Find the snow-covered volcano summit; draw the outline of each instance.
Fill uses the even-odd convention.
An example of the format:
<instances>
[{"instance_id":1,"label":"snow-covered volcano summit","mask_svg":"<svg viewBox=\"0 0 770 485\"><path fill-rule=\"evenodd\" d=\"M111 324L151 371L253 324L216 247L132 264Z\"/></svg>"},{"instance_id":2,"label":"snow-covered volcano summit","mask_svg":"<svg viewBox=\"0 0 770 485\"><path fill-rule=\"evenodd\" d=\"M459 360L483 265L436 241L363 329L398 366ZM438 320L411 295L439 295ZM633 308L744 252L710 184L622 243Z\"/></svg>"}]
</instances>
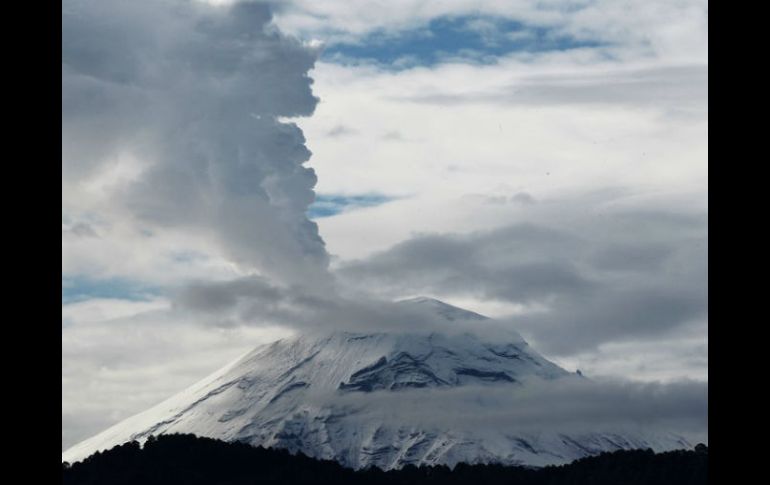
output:
<instances>
[{"instance_id":1,"label":"snow-covered volcano summit","mask_svg":"<svg viewBox=\"0 0 770 485\"><path fill-rule=\"evenodd\" d=\"M659 450L689 446L682 438L644 433L543 430L507 423L485 426L485 417L504 411L506 400L483 401L487 393L502 395L525 391L532 383L548 381L556 383L582 379L540 356L518 334L510 333L506 339L481 337L471 332L377 333L334 332L321 335L302 335L261 346L231 364L153 408L132 417L63 452L62 460L73 462L114 445L155 434L179 432L300 451L319 458L334 459L352 467L378 466L386 469L410 464L455 464L459 462L497 462L536 465L562 463L597 452L625 448L650 447ZM486 317L434 300L422 298L400 302L427 308L450 326L457 322L485 325Z\"/></svg>"}]
</instances>

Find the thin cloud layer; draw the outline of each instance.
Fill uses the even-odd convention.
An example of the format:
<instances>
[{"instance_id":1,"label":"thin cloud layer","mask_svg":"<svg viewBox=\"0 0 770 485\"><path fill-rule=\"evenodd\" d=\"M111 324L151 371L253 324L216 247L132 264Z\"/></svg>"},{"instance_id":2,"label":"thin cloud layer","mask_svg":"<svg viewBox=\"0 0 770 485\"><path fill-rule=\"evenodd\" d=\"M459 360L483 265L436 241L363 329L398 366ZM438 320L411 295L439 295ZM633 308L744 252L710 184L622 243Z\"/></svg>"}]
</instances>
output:
<instances>
[{"instance_id":1,"label":"thin cloud layer","mask_svg":"<svg viewBox=\"0 0 770 485\"><path fill-rule=\"evenodd\" d=\"M649 109L669 105L669 115L701 117L707 108L708 80L708 68L704 65L686 65L643 67L621 70L607 65L577 73L554 72L517 78L506 85L484 90L475 90L473 86L458 92L429 92L394 99L419 103L455 106L466 103L482 103L505 104L511 106L560 106L581 105L630 106Z\"/></svg>"},{"instance_id":2,"label":"thin cloud layer","mask_svg":"<svg viewBox=\"0 0 770 485\"><path fill-rule=\"evenodd\" d=\"M328 257L316 226L304 213L313 200L316 175L304 163L311 156L300 128L280 119L312 114L318 101L312 94L309 74L318 52L280 33L272 26L269 6L258 3L240 3L229 6L213 6L198 2L168 1L99 1L65 1L62 20L62 131L64 209L77 216L99 217L117 225L129 222L149 235L177 230L191 238L209 241L229 260L246 272L258 271L287 282L318 282L325 278ZM90 183L92 198L83 197L79 190Z\"/></svg>"},{"instance_id":3,"label":"thin cloud layer","mask_svg":"<svg viewBox=\"0 0 770 485\"><path fill-rule=\"evenodd\" d=\"M505 302L522 309L508 318L510 324L531 337L539 348L548 354L569 355L596 349L601 344L637 338L658 338L667 333L692 324L705 324L707 312L707 226L705 214L699 212L629 209L599 211L591 200L560 201L549 210L536 210L527 220L498 229L464 234L431 234L416 236L368 258L340 265L337 274L343 282L395 297L417 294L434 295L441 298L470 298Z\"/></svg>"},{"instance_id":4,"label":"thin cloud layer","mask_svg":"<svg viewBox=\"0 0 770 485\"><path fill-rule=\"evenodd\" d=\"M375 416L393 428L415 426L423 428L448 429L489 437L500 433L530 435L537 441L553 434L632 431L653 437L657 433L680 435L693 443L708 442L708 384L703 382L685 381L670 384L625 382L606 380L596 381L578 378L565 378L557 381L526 382L520 387L467 386L447 389L411 390L396 392L352 393L336 398L338 403L363 410L356 417L364 423Z\"/></svg>"},{"instance_id":5,"label":"thin cloud layer","mask_svg":"<svg viewBox=\"0 0 770 485\"><path fill-rule=\"evenodd\" d=\"M703 0L687 0L674 2L663 0L601 0L588 2L521 0L514 2L502 2L495 0L458 0L453 2L416 0L395 0L384 3L359 0L314 2L310 0L293 0L281 5L277 20L284 31L306 35L314 35L326 40L331 44L359 44L373 33L395 37L400 33L411 30L424 30L431 20L438 18L471 18L467 29L480 33L486 44L493 46L532 30L547 30L549 39L567 37L580 41L599 42L632 50L643 55L664 56L673 59L705 59L707 55L707 43L702 40L708 30L708 3ZM513 21L528 29L501 29L499 24Z\"/></svg>"},{"instance_id":6,"label":"thin cloud layer","mask_svg":"<svg viewBox=\"0 0 770 485\"><path fill-rule=\"evenodd\" d=\"M504 338L514 342L522 338L505 322L497 322L472 313L470 319L460 318L449 321L428 302L414 301L388 301L377 296L337 286L330 288L325 292L309 291L302 287L277 286L262 278L255 276L224 282L197 282L179 289L172 300L175 313L188 321L199 325L225 328L250 327L262 328L279 327L302 333L325 333L337 331L365 332L406 332L427 334L433 332L440 332L450 334L471 333L488 338Z\"/></svg>"}]
</instances>

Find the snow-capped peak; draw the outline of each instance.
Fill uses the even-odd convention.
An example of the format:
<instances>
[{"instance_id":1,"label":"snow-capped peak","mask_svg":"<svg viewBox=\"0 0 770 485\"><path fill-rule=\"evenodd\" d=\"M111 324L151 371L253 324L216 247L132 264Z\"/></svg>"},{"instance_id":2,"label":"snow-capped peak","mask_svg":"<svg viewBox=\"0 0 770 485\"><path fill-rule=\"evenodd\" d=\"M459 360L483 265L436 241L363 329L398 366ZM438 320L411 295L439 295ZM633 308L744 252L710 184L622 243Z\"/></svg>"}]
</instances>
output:
<instances>
[{"instance_id":1,"label":"snow-capped peak","mask_svg":"<svg viewBox=\"0 0 770 485\"><path fill-rule=\"evenodd\" d=\"M421 306L429 308L437 314L450 321L461 320L488 320L488 317L481 315L477 313L454 306L430 297L419 296L417 297L399 300L397 303L407 306L412 305L417 306Z\"/></svg>"},{"instance_id":2,"label":"snow-capped peak","mask_svg":"<svg viewBox=\"0 0 770 485\"><path fill-rule=\"evenodd\" d=\"M505 400L479 401L479 395L506 396L516 392L525 392L532 383L580 379L538 354L514 332L509 340L467 332L345 332L296 336L260 346L237 361L151 409L130 418L64 452L61 459L72 462L126 441L146 439L151 434L182 432L257 445L281 447L356 467L379 466L386 469L409 464L454 464L460 461L541 465L566 462L599 450L650 446L661 450L682 445L675 440L655 441L635 435L611 435L598 433L568 434L479 425L486 415L505 411ZM448 322L473 321L481 325L492 320L431 298L408 299L400 304L426 306Z\"/></svg>"}]
</instances>

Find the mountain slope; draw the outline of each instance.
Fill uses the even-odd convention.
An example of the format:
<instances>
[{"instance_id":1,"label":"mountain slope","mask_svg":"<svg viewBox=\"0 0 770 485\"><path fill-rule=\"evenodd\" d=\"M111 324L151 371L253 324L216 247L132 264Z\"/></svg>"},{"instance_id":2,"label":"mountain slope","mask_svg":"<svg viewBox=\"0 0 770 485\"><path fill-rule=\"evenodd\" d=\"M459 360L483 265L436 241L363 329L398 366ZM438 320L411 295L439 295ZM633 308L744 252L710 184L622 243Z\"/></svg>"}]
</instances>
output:
<instances>
[{"instance_id":1,"label":"mountain slope","mask_svg":"<svg viewBox=\"0 0 770 485\"><path fill-rule=\"evenodd\" d=\"M559 382L580 379L539 355L519 336L511 332L505 340L479 337L473 333L448 331L425 333L365 333L337 332L320 335L303 335L260 346L245 356L157 406L124 421L62 453L62 459L73 463L95 452L134 439L142 440L152 434L184 433L298 451L317 458L334 459L349 467L360 468L375 465L388 470L408 464L445 464L489 462L535 465L562 463L603 451L650 447L658 451L690 446L684 439L636 431L632 433L579 431L563 432L552 430L485 425L485 415L500 412L501 402L484 402L483 395L526 391L533 382ZM484 325L485 317L431 299L414 299L401 304L423 306L447 322L448 330L457 322Z\"/></svg>"}]
</instances>

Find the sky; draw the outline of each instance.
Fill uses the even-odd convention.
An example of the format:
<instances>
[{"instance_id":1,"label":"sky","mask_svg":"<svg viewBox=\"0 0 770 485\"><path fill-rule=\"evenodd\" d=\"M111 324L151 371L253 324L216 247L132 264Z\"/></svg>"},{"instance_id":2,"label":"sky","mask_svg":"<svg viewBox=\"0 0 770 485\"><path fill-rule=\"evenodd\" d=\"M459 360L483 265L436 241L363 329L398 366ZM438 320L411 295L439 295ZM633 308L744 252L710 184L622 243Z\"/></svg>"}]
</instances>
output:
<instances>
[{"instance_id":1,"label":"sky","mask_svg":"<svg viewBox=\"0 0 770 485\"><path fill-rule=\"evenodd\" d=\"M549 359L596 379L659 386L708 385L707 261L708 243L708 10L706 1L423 0L242 2L189 0L65 0L62 10L62 449L168 397L261 343L309 328L381 330L400 322L389 301L423 294L493 317L515 329Z\"/></svg>"}]
</instances>

